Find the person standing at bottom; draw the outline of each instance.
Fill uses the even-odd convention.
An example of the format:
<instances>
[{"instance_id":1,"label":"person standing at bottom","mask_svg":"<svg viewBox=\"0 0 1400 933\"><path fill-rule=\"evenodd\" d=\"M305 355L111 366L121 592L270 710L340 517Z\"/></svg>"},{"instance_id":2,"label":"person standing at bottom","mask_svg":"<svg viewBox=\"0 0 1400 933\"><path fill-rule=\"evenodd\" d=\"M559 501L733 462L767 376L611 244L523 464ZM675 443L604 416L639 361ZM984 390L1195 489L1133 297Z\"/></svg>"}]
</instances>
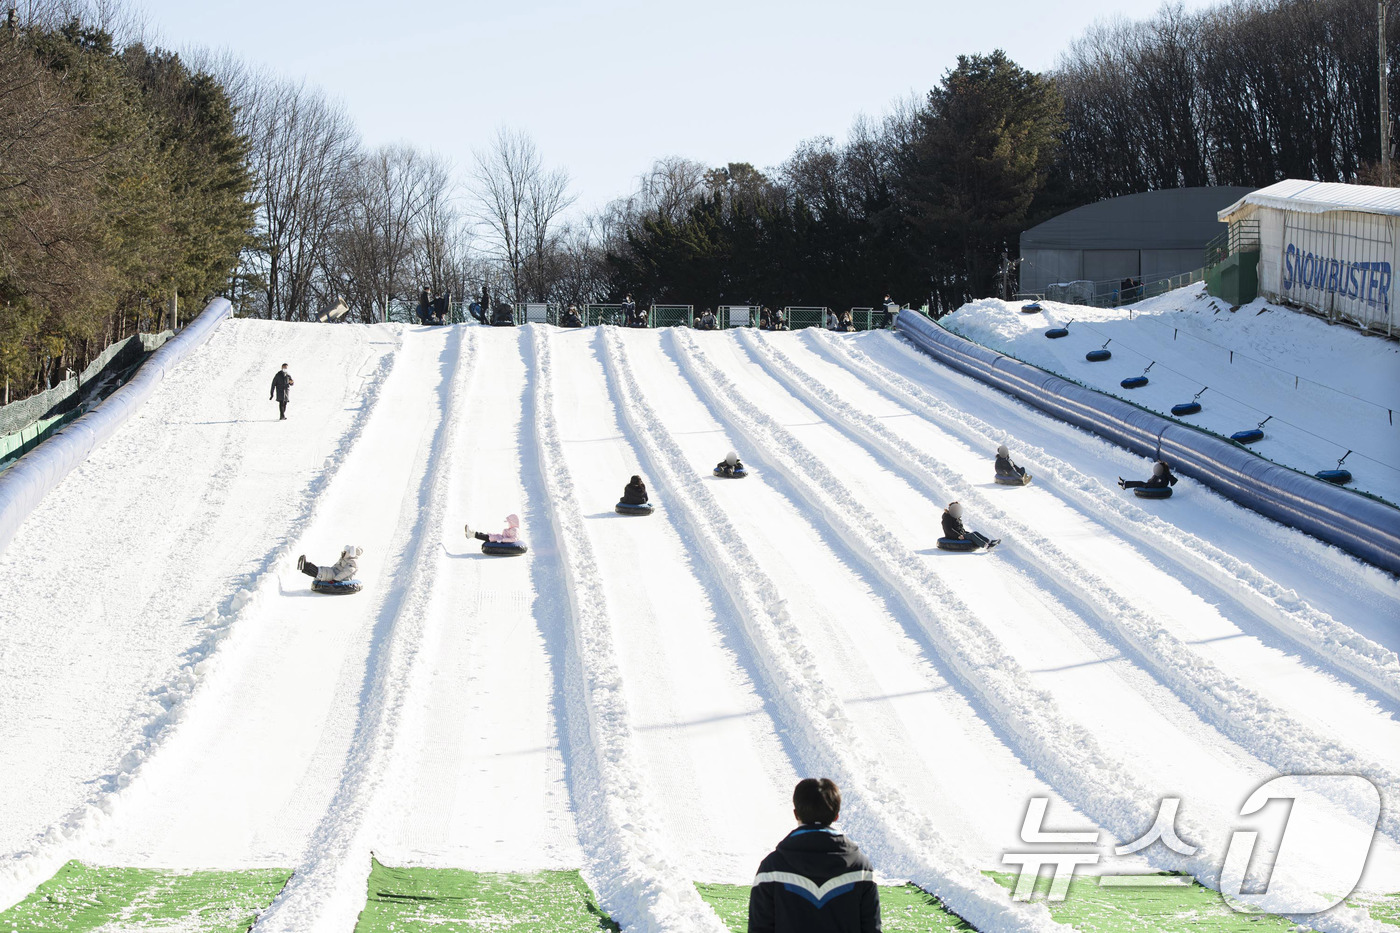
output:
<instances>
[{"instance_id":1,"label":"person standing at bottom","mask_svg":"<svg viewBox=\"0 0 1400 933\"><path fill-rule=\"evenodd\" d=\"M762 861L751 888L748 923L748 933L879 933L882 928L878 893L870 861L855 844L832 826L840 817L841 800L839 788L830 779L805 778L797 784L793 794L794 814L799 826L780 841L776 849Z\"/></svg>"},{"instance_id":2,"label":"person standing at bottom","mask_svg":"<svg viewBox=\"0 0 1400 933\"><path fill-rule=\"evenodd\" d=\"M279 407L279 420L286 420L286 410L289 399L290 387L295 383L288 370L288 364L284 363L281 368L273 377L269 399L271 400L275 397Z\"/></svg>"}]
</instances>

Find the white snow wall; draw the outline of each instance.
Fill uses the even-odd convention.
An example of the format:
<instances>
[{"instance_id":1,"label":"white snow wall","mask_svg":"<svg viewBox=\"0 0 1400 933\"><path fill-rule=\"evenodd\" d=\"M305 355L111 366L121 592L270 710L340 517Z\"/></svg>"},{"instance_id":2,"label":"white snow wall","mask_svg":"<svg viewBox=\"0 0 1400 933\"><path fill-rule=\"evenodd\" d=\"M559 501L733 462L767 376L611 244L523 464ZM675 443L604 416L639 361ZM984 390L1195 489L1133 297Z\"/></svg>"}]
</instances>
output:
<instances>
[{"instance_id":1,"label":"white snow wall","mask_svg":"<svg viewBox=\"0 0 1400 933\"><path fill-rule=\"evenodd\" d=\"M1053 416L1112 441L1140 455L1168 461L1177 472L1195 478L1234 501L1337 546L1392 573L1400 574L1400 511L1378 501L1271 462L1230 441L1077 384L954 335L915 311L899 311L894 328L936 359L1012 395Z\"/></svg>"},{"instance_id":2,"label":"white snow wall","mask_svg":"<svg viewBox=\"0 0 1400 933\"><path fill-rule=\"evenodd\" d=\"M205 342L223 320L231 314L232 306L226 299L216 298L180 332L151 355L127 383L87 413L19 459L10 469L0 474L0 553L7 548L21 524L49 492L59 484L69 472L84 461L91 452L115 433L145 402L172 369Z\"/></svg>"}]
</instances>

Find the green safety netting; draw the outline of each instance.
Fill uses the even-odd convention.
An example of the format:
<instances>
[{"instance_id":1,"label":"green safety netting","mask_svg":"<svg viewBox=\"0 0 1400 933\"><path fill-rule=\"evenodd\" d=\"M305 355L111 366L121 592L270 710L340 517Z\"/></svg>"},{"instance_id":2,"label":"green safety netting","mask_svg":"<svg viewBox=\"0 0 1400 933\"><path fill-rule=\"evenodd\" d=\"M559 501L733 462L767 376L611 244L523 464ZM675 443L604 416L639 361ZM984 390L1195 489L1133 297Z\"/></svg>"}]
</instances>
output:
<instances>
[{"instance_id":1,"label":"green safety netting","mask_svg":"<svg viewBox=\"0 0 1400 933\"><path fill-rule=\"evenodd\" d=\"M452 869L394 868L373 861L366 905L355 928L356 933L403 933L465 929L481 929L504 933L531 933L543 930L565 933L619 929L601 909L578 871L544 871L528 873L488 873Z\"/></svg>"},{"instance_id":2,"label":"green safety netting","mask_svg":"<svg viewBox=\"0 0 1400 933\"><path fill-rule=\"evenodd\" d=\"M191 933L245 933L286 884L292 872L282 869L231 871L187 871L96 867L70 861L20 903L0 913L0 933L138 933L144 931Z\"/></svg>"}]
</instances>

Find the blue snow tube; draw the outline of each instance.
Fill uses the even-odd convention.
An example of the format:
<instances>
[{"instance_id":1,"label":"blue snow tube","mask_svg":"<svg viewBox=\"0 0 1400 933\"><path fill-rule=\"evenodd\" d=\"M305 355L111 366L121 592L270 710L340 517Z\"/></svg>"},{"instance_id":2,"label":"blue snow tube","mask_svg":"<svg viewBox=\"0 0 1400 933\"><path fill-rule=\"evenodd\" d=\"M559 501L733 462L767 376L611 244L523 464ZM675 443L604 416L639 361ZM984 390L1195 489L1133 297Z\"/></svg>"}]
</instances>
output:
<instances>
[{"instance_id":1,"label":"blue snow tube","mask_svg":"<svg viewBox=\"0 0 1400 933\"><path fill-rule=\"evenodd\" d=\"M1111 358L1111 351L1103 348L1099 348L1090 351L1085 355L1085 359L1090 362L1097 362L1106 361Z\"/></svg>"},{"instance_id":2,"label":"blue snow tube","mask_svg":"<svg viewBox=\"0 0 1400 933\"><path fill-rule=\"evenodd\" d=\"M1143 375L1126 378L1120 382L1121 387L1128 389L1132 389L1139 388L1148 384L1149 380L1147 376Z\"/></svg>"},{"instance_id":3,"label":"blue snow tube","mask_svg":"<svg viewBox=\"0 0 1400 933\"><path fill-rule=\"evenodd\" d=\"M1139 498L1148 499L1169 499L1173 493L1171 486L1164 486L1162 487L1138 487L1133 489L1133 494Z\"/></svg>"},{"instance_id":4,"label":"blue snow tube","mask_svg":"<svg viewBox=\"0 0 1400 933\"><path fill-rule=\"evenodd\" d=\"M980 546L978 542L972 539L957 539L941 537L937 540L937 548L943 550L953 552L969 552L977 550Z\"/></svg>"},{"instance_id":5,"label":"blue snow tube","mask_svg":"<svg viewBox=\"0 0 1400 933\"><path fill-rule=\"evenodd\" d=\"M1022 486L1029 485L1032 479L1031 474L1027 473L1017 476L997 474L994 481L998 484L1009 486Z\"/></svg>"},{"instance_id":6,"label":"blue snow tube","mask_svg":"<svg viewBox=\"0 0 1400 933\"><path fill-rule=\"evenodd\" d=\"M1065 337L1069 335L1069 331L1067 327L1049 328L1045 333L1045 336L1049 339L1057 339Z\"/></svg>"},{"instance_id":7,"label":"blue snow tube","mask_svg":"<svg viewBox=\"0 0 1400 933\"><path fill-rule=\"evenodd\" d=\"M1347 469L1337 469L1319 471L1315 475L1316 477L1330 483L1337 485L1344 485L1352 482L1353 478L1352 473Z\"/></svg>"},{"instance_id":8,"label":"blue snow tube","mask_svg":"<svg viewBox=\"0 0 1400 933\"><path fill-rule=\"evenodd\" d=\"M1193 415L1198 413L1203 409L1199 402L1193 401L1191 402L1178 404L1173 406L1171 410L1172 415L1179 417Z\"/></svg>"},{"instance_id":9,"label":"blue snow tube","mask_svg":"<svg viewBox=\"0 0 1400 933\"><path fill-rule=\"evenodd\" d=\"M1042 311L1042 306L1037 302L1032 302L1022 305L1021 310L1022 313L1038 313Z\"/></svg>"},{"instance_id":10,"label":"blue snow tube","mask_svg":"<svg viewBox=\"0 0 1400 933\"><path fill-rule=\"evenodd\" d=\"M746 468L741 467L735 470L731 473L726 473L720 470L717 466L713 471L714 476L725 478L743 478L747 476L748 472Z\"/></svg>"},{"instance_id":11,"label":"blue snow tube","mask_svg":"<svg viewBox=\"0 0 1400 933\"><path fill-rule=\"evenodd\" d=\"M311 585L314 592L330 595L346 595L359 592L362 588L361 581L353 579L346 581L329 581L313 580Z\"/></svg>"},{"instance_id":12,"label":"blue snow tube","mask_svg":"<svg viewBox=\"0 0 1400 933\"><path fill-rule=\"evenodd\" d=\"M615 508L616 512L623 515L632 515L641 516L650 515L654 512L654 507L651 503L635 504L631 504L619 501Z\"/></svg>"},{"instance_id":13,"label":"blue snow tube","mask_svg":"<svg viewBox=\"0 0 1400 933\"><path fill-rule=\"evenodd\" d=\"M481 549L482 553L493 556L519 556L525 554L529 548L523 543L492 542L488 541L482 543Z\"/></svg>"},{"instance_id":14,"label":"blue snow tube","mask_svg":"<svg viewBox=\"0 0 1400 933\"><path fill-rule=\"evenodd\" d=\"M1264 435L1262 428L1255 428L1236 432L1231 435L1231 440L1244 445L1252 444L1263 439Z\"/></svg>"}]
</instances>

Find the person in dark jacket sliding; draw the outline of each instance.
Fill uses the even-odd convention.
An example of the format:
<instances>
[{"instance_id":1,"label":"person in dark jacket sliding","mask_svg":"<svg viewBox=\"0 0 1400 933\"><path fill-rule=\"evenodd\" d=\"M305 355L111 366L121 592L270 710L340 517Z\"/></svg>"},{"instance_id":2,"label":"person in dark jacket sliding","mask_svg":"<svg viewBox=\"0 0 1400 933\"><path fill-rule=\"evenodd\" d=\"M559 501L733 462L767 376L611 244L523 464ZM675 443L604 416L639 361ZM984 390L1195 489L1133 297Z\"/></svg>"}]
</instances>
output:
<instances>
[{"instance_id":1,"label":"person in dark jacket sliding","mask_svg":"<svg viewBox=\"0 0 1400 933\"><path fill-rule=\"evenodd\" d=\"M942 516L942 525L945 538L956 540L970 540L976 542L979 547L993 548L1000 543L1000 539L990 539L977 532L970 531L962 524L962 517L963 511L960 503L955 501L949 504Z\"/></svg>"},{"instance_id":2,"label":"person in dark jacket sliding","mask_svg":"<svg viewBox=\"0 0 1400 933\"><path fill-rule=\"evenodd\" d=\"M841 801L839 788L829 779L805 778L798 783L793 793L794 813L799 826L780 841L776 849L762 861L751 888L748 921L748 933L879 933L882 929L878 891L870 861L853 842L833 827L840 815Z\"/></svg>"},{"instance_id":3,"label":"person in dark jacket sliding","mask_svg":"<svg viewBox=\"0 0 1400 933\"><path fill-rule=\"evenodd\" d=\"M288 370L288 364L284 363L281 368L273 377L269 399L270 401L275 397L279 406L279 420L286 420L286 409L289 401L290 387L295 384Z\"/></svg>"},{"instance_id":4,"label":"person in dark jacket sliding","mask_svg":"<svg viewBox=\"0 0 1400 933\"><path fill-rule=\"evenodd\" d=\"M997 449L997 454L995 462L995 472L997 476L1014 477L1021 477L1025 475L1025 469L1015 464L1010 457L1008 448L1004 445L1000 445Z\"/></svg>"},{"instance_id":5,"label":"person in dark jacket sliding","mask_svg":"<svg viewBox=\"0 0 1400 933\"><path fill-rule=\"evenodd\" d=\"M649 502L647 489L640 476L633 475L629 483L625 486L621 501L625 505L643 505Z\"/></svg>"},{"instance_id":6,"label":"person in dark jacket sliding","mask_svg":"<svg viewBox=\"0 0 1400 933\"><path fill-rule=\"evenodd\" d=\"M1147 488L1161 488L1175 485L1179 479L1170 470L1166 462L1158 460L1154 465L1152 477L1146 481L1127 481L1119 476L1118 482L1119 486L1124 489Z\"/></svg>"}]
</instances>

